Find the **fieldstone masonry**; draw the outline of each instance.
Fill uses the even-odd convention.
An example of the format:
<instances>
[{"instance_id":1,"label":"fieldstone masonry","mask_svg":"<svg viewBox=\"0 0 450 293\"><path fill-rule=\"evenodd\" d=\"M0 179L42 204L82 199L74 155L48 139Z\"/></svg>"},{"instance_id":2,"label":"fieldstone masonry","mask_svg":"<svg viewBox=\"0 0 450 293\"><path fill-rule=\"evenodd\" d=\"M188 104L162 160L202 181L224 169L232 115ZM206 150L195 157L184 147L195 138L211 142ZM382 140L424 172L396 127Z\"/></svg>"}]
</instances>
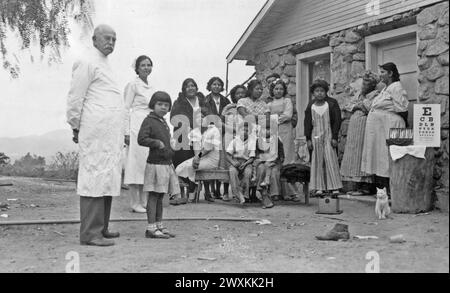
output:
<instances>
[{"instance_id":1,"label":"fieldstone masonry","mask_svg":"<svg viewBox=\"0 0 450 293\"><path fill-rule=\"evenodd\" d=\"M436 206L442 210L448 211L449 185L449 81L449 5L446 0L445 2L426 8L417 15L418 33L419 41L417 55L418 53L419 78L419 95L420 103L441 104L441 147L437 150L435 155L437 160L434 172L436 198Z\"/></svg>"},{"instance_id":2,"label":"fieldstone masonry","mask_svg":"<svg viewBox=\"0 0 450 293\"><path fill-rule=\"evenodd\" d=\"M351 97L350 93L351 89L350 84L360 77L365 68L365 37L372 34L417 23L418 27L417 33L419 40L417 48L419 75L418 74L419 88L418 98L420 103L441 103L442 115L441 135L442 139L441 147L436 151L437 163L435 167L434 176L436 183L436 206L442 210L448 211L449 183L449 62L449 3L445 1L425 8L418 8L402 14L365 24L349 29L271 51L259 54L252 61L255 65L257 79L264 81L266 77L273 73L278 73L288 86L288 94L295 106L296 98L296 54L314 46L314 42L322 44L325 38L332 49L331 78L333 82L331 89L332 95L339 103L341 110ZM339 158L341 161L345 146L349 119L352 114L342 110L343 122L340 133L339 146ZM268 85L264 83L264 96L268 96ZM299 118L303 118L303 113L299 113Z\"/></svg>"}]
</instances>

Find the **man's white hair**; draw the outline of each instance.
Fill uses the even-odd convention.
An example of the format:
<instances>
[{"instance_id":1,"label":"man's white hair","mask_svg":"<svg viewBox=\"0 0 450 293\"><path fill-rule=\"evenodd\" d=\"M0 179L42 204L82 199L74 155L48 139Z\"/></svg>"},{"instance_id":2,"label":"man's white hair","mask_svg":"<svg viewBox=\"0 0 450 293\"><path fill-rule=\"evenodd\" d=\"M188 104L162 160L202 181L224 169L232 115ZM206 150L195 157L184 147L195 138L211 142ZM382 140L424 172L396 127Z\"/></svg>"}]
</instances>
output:
<instances>
[{"instance_id":1,"label":"man's white hair","mask_svg":"<svg viewBox=\"0 0 450 293\"><path fill-rule=\"evenodd\" d=\"M101 24L94 28L93 38L94 38L105 31L109 30L115 32L113 28L110 26L105 24Z\"/></svg>"}]
</instances>

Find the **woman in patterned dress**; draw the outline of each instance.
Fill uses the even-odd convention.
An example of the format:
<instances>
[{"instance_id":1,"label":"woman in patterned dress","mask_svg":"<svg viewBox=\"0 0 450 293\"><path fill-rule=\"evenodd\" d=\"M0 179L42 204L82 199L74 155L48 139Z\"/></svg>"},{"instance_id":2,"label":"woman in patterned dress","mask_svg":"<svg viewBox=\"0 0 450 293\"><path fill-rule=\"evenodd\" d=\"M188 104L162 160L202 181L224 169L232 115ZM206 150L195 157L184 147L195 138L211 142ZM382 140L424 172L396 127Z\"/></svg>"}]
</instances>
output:
<instances>
[{"instance_id":1,"label":"woman in patterned dress","mask_svg":"<svg viewBox=\"0 0 450 293\"><path fill-rule=\"evenodd\" d=\"M346 107L346 111L353 113L350 119L348 128L347 137L343 159L341 165L341 172L342 180L357 183L357 191L348 193L354 195L370 194L370 190L363 189L363 183L373 183L373 178L361 171L361 164L365 130L367 117L373 98L380 93L376 89L379 80L377 75L369 71L364 73L362 80L362 88L357 91L349 103Z\"/></svg>"}]
</instances>

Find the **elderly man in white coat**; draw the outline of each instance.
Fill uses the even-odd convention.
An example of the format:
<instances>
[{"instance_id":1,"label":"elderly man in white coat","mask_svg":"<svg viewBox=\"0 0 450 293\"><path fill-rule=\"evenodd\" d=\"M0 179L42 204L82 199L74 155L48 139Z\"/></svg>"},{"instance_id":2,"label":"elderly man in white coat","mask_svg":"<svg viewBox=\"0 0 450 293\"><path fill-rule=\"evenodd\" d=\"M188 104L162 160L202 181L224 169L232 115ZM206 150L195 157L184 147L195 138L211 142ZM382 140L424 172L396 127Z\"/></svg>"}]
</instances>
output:
<instances>
[{"instance_id":1,"label":"elderly man in white coat","mask_svg":"<svg viewBox=\"0 0 450 293\"><path fill-rule=\"evenodd\" d=\"M100 25L95 29L93 37L93 44L95 48L80 60L74 63L70 91L68 96L67 111L67 120L72 128L74 136L73 141L79 144L79 167L77 193L80 197L80 241L81 245L110 246L115 244L111 238L120 237L119 233L110 232L108 228L112 201L112 197L119 196L121 187L121 154L124 144L124 106L122 96L108 61L107 56L113 52L116 40L116 33L112 28L106 25Z\"/></svg>"}]
</instances>

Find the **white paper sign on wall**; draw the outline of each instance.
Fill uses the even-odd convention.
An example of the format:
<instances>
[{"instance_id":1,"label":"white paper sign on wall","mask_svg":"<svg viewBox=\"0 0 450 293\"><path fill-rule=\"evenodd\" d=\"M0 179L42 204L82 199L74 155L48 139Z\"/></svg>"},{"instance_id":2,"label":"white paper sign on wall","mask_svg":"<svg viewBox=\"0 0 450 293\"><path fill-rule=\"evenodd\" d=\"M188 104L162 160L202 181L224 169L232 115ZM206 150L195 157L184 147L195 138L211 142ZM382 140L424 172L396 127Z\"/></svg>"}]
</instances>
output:
<instances>
[{"instance_id":1,"label":"white paper sign on wall","mask_svg":"<svg viewBox=\"0 0 450 293\"><path fill-rule=\"evenodd\" d=\"M414 104L414 145L417 145L431 147L440 147L441 140L440 135L441 129L441 104Z\"/></svg>"}]
</instances>

